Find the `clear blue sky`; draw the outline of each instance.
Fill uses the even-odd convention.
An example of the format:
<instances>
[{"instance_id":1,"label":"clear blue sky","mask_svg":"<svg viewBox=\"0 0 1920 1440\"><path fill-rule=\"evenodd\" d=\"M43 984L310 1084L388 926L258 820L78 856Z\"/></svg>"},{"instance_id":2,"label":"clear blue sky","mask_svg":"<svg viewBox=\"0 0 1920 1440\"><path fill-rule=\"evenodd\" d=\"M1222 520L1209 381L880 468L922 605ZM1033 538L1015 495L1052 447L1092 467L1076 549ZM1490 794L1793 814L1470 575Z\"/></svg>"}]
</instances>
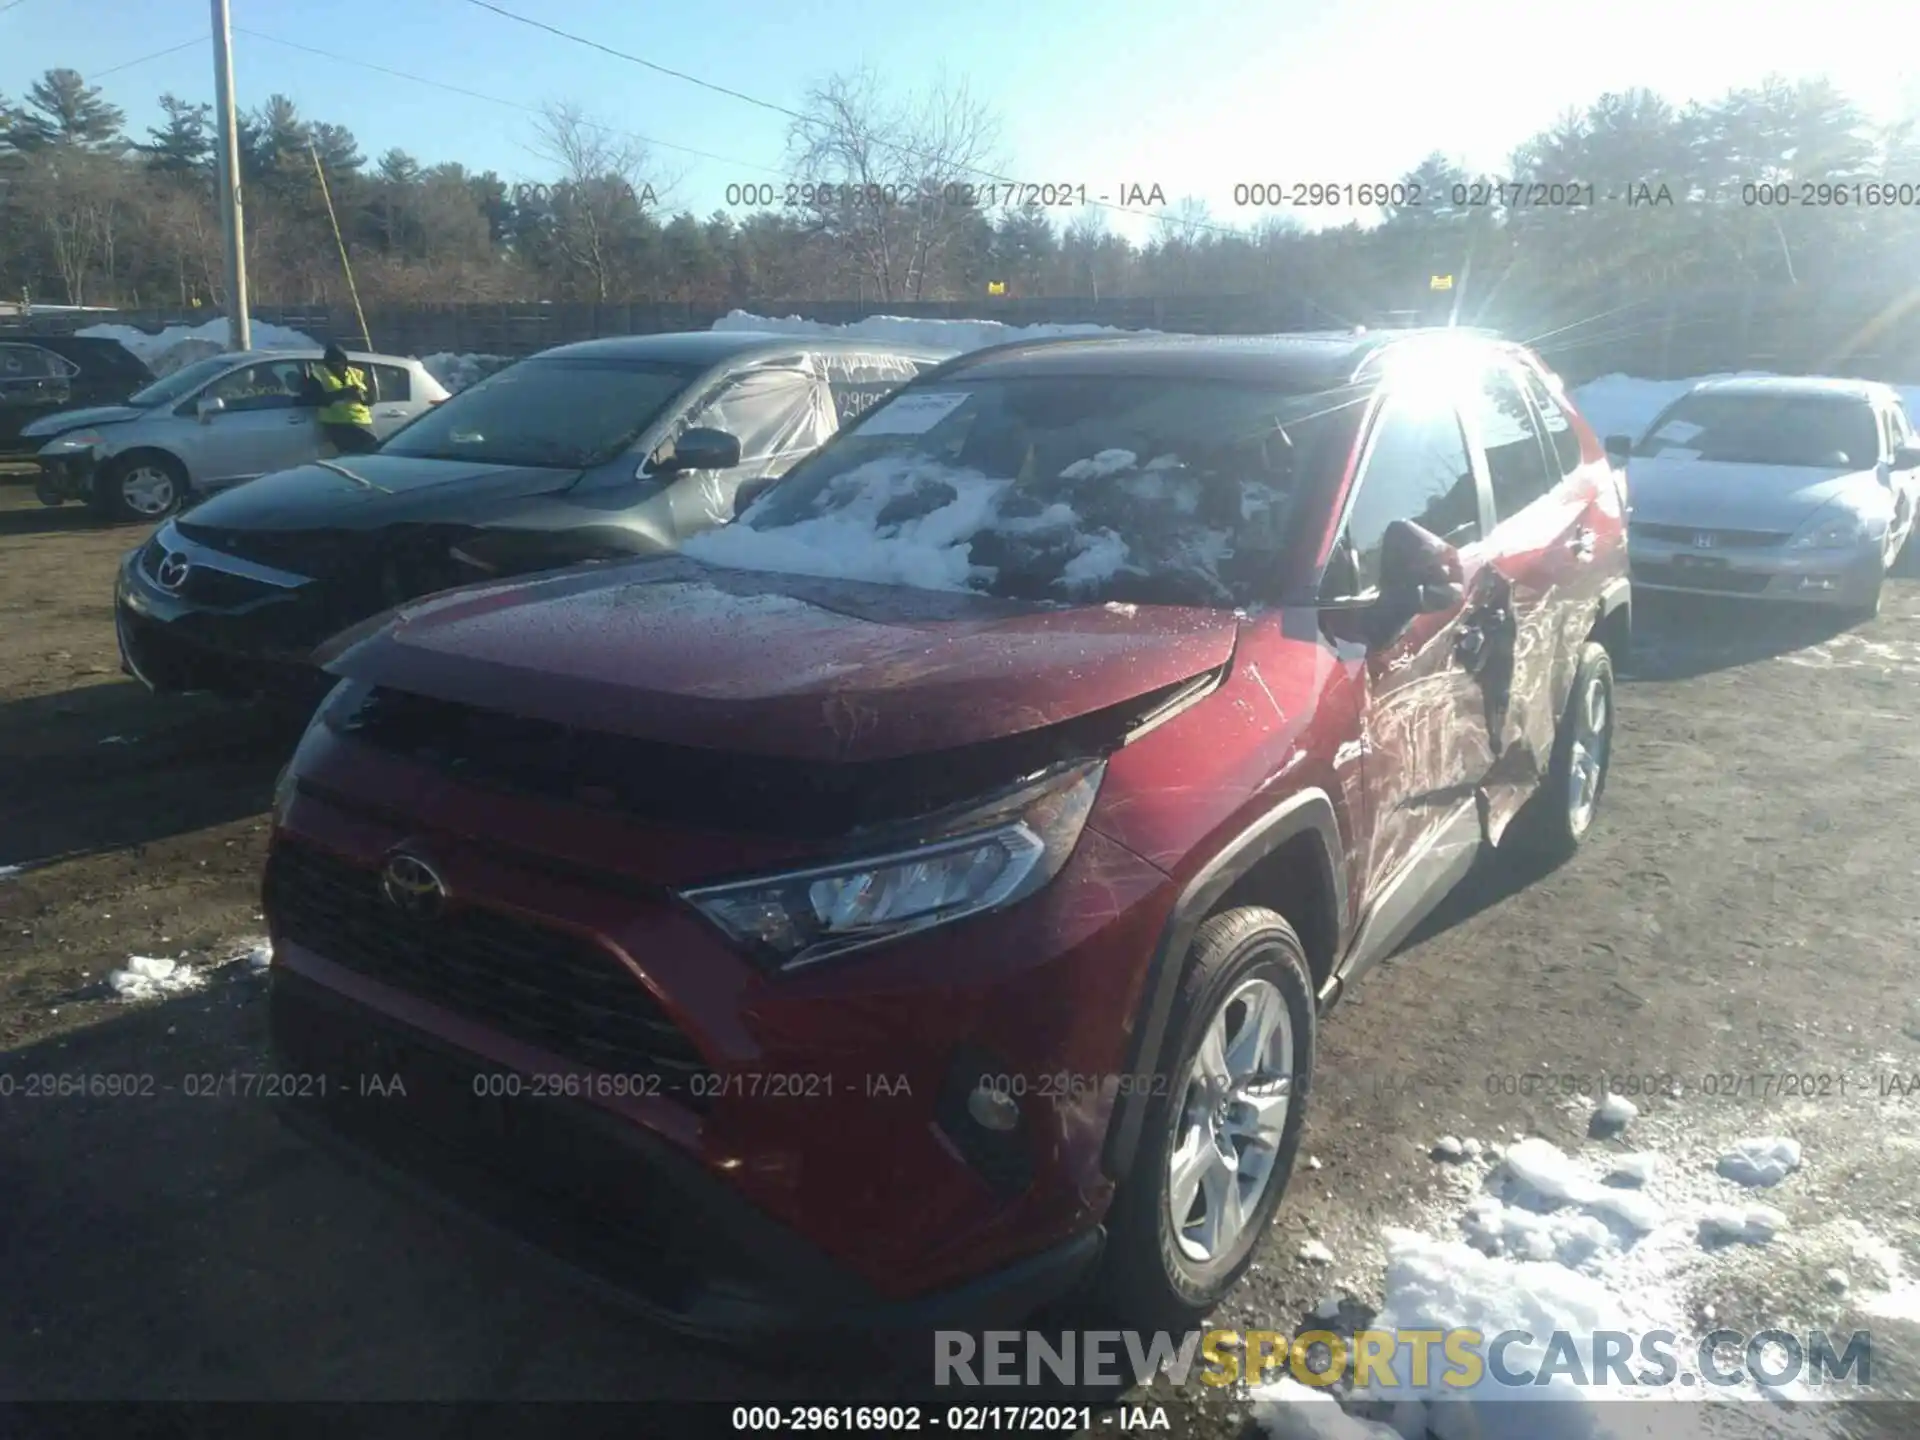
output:
<instances>
[{"instance_id":1,"label":"clear blue sky","mask_svg":"<svg viewBox=\"0 0 1920 1440\"><path fill-rule=\"evenodd\" d=\"M997 111L1009 174L1112 194L1121 183L1159 183L1169 200L1198 195L1225 224L1261 218L1231 203L1236 181L1389 180L1436 148L1477 168L1498 168L1516 142L1604 90L1644 84L1677 101L1709 97L1768 73L1825 74L1882 116L1898 109L1916 51L1911 30L1876 0L1796 0L1782 6L1640 0L1545 8L1535 0L1078 0L498 0L502 7L789 108L802 107L808 83L867 62L902 92L929 84L943 65ZM657 140L656 168L677 182L666 200L704 215L723 204L725 185L781 170L785 118L494 15L464 0L232 0L237 94L244 108L284 91L307 116L350 125L370 158L396 145L428 163L452 159L514 179L543 179L531 114L297 51L259 36L279 37L523 105L570 99L598 121ZM43 69L68 65L99 81L138 131L157 120L157 95L212 98L208 0L19 0L0 0L0 93L16 98ZM1115 229L1139 236L1143 224L1111 216ZM178 52L116 68L185 41ZM727 158L703 160L667 143Z\"/></svg>"}]
</instances>

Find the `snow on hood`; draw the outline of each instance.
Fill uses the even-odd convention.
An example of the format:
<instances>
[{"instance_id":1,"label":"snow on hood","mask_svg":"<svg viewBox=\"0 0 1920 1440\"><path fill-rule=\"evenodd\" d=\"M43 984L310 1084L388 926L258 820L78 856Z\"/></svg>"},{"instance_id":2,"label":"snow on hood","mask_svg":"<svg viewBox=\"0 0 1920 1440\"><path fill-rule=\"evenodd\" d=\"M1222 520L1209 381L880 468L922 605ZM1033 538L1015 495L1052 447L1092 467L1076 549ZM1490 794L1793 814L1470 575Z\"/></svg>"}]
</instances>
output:
<instances>
[{"instance_id":1,"label":"snow on hood","mask_svg":"<svg viewBox=\"0 0 1920 1440\"><path fill-rule=\"evenodd\" d=\"M1018 340L1080 336L1156 334L1160 332L1128 330L1094 324L1039 324L1019 326L988 319L932 319L880 315L841 325L809 321L796 316L770 318L735 309L711 325L714 331L740 331L795 335L828 335L957 351L967 351Z\"/></svg>"}]
</instances>

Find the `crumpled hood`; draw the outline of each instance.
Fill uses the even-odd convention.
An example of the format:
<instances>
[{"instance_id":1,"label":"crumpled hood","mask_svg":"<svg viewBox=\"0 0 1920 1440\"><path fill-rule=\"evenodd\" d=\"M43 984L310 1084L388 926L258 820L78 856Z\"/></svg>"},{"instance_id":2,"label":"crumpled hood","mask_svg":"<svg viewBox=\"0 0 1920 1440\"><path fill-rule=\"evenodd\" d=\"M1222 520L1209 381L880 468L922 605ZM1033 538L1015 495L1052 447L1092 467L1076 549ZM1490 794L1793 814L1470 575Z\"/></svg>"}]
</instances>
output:
<instances>
[{"instance_id":1,"label":"crumpled hood","mask_svg":"<svg viewBox=\"0 0 1920 1440\"><path fill-rule=\"evenodd\" d=\"M217 494L192 510L190 518L196 529L280 531L368 528L410 518L414 511L549 493L568 488L579 479L579 470L485 465L373 453L304 465L268 474Z\"/></svg>"},{"instance_id":2,"label":"crumpled hood","mask_svg":"<svg viewBox=\"0 0 1920 1440\"><path fill-rule=\"evenodd\" d=\"M681 745L811 761L848 762L893 758L971 745L1065 722L1215 669L1232 657L1238 624L1232 612L1189 608L1047 605L844 581L706 568L681 556L566 572L531 582L472 587L403 608L391 624L331 655L330 672L431 697L578 727Z\"/></svg>"},{"instance_id":3,"label":"crumpled hood","mask_svg":"<svg viewBox=\"0 0 1920 1440\"><path fill-rule=\"evenodd\" d=\"M123 423L143 418L151 412L138 407L123 405L104 405L63 411L34 420L20 430L23 438L47 440L76 429Z\"/></svg>"},{"instance_id":4,"label":"crumpled hood","mask_svg":"<svg viewBox=\"0 0 1920 1440\"><path fill-rule=\"evenodd\" d=\"M1830 503L1845 500L1871 510L1886 493L1873 471L1849 471L1791 466L1760 465L1656 457L1631 459L1627 473L1634 521L1664 525L1792 532Z\"/></svg>"}]
</instances>

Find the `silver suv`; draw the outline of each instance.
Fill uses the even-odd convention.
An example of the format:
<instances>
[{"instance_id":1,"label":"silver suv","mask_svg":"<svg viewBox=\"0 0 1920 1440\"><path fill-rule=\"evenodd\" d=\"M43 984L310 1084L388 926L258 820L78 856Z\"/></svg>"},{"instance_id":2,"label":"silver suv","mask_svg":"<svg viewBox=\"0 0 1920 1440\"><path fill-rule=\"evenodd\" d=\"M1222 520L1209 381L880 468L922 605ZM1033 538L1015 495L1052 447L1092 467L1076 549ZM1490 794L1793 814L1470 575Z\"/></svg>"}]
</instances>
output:
<instances>
[{"instance_id":1,"label":"silver suv","mask_svg":"<svg viewBox=\"0 0 1920 1440\"><path fill-rule=\"evenodd\" d=\"M202 495L322 456L326 447L316 420L317 391L311 380L322 354L316 349L230 352L195 362L134 393L124 404L67 411L35 421L21 432L24 439L39 441L37 494L45 505L84 500L105 518L124 521L153 520ZM352 362L367 372L374 388L373 429L383 438L449 394L415 359L349 351Z\"/></svg>"}]
</instances>

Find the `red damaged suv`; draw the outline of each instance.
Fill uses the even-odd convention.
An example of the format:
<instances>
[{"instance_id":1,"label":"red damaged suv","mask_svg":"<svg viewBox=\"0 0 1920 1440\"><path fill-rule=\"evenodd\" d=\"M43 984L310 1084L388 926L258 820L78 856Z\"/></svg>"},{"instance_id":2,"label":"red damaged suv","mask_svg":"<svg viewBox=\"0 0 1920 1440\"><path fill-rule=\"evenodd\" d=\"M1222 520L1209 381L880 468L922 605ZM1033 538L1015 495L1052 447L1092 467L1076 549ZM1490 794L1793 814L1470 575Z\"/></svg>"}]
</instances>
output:
<instances>
[{"instance_id":1,"label":"red damaged suv","mask_svg":"<svg viewBox=\"0 0 1920 1440\"><path fill-rule=\"evenodd\" d=\"M1015 344L950 360L876 407L729 525L669 556L445 593L339 639L328 667L339 677L280 781L266 882L273 1038L285 1069L327 1078L287 1113L297 1127L535 1240L683 1329L708 1335L1007 1323L1072 1290L1137 1323L1193 1323L1243 1274L1290 1178L1310 1086L1317 1019L1366 966L1392 950L1494 841L1571 851L1591 826L1612 749L1614 668L1631 631L1621 479L1553 376L1522 348L1471 331L1223 339L1133 338Z\"/></svg>"}]
</instances>

